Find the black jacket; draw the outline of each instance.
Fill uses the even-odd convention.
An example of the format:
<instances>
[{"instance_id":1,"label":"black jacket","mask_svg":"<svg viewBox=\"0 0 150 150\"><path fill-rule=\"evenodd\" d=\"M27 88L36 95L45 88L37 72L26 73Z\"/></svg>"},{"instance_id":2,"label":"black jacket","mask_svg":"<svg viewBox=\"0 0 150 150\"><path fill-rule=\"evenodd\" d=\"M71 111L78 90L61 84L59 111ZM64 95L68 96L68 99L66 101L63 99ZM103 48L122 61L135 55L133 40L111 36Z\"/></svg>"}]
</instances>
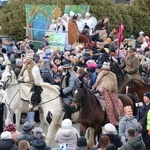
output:
<instances>
[{"instance_id":1,"label":"black jacket","mask_svg":"<svg viewBox=\"0 0 150 150\"><path fill-rule=\"evenodd\" d=\"M3 139L1 140L0 141L0 150L18 150L18 149L15 143L14 139Z\"/></svg>"}]
</instances>

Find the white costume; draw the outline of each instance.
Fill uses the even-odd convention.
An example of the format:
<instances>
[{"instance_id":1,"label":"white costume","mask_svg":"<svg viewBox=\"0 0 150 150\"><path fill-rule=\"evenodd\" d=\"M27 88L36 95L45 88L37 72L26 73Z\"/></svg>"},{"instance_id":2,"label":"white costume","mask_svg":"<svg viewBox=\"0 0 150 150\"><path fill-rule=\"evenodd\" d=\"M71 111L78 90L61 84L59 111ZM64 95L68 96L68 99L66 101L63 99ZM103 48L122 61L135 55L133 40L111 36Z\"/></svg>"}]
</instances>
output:
<instances>
[{"instance_id":1,"label":"white costume","mask_svg":"<svg viewBox=\"0 0 150 150\"><path fill-rule=\"evenodd\" d=\"M83 21L84 21L84 25L87 24L89 26L90 30L89 34L90 33L91 36L93 30L95 26L96 25L94 19L93 21L92 16L91 18L89 13L86 13L86 17ZM88 17L89 15L89 18L86 18Z\"/></svg>"},{"instance_id":2,"label":"white costume","mask_svg":"<svg viewBox=\"0 0 150 150\"><path fill-rule=\"evenodd\" d=\"M85 24L83 20L81 18L78 22L78 20L76 21L78 28L78 29L81 33L83 29Z\"/></svg>"}]
</instances>

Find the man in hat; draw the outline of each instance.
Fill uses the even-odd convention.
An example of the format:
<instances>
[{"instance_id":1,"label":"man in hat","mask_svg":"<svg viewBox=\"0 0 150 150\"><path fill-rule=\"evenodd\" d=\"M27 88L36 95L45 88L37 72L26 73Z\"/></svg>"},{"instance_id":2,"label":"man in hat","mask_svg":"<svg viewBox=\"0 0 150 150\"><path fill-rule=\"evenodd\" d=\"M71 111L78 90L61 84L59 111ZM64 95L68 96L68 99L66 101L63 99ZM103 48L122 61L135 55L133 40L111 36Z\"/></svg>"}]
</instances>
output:
<instances>
[{"instance_id":1,"label":"man in hat","mask_svg":"<svg viewBox=\"0 0 150 150\"><path fill-rule=\"evenodd\" d=\"M64 110L65 112L64 119L68 118L71 119L71 115L72 111L70 107L71 104L73 99L73 92L75 85L76 79L77 81L77 76L73 69L72 65L70 64L65 64L61 67L63 68L62 78L61 76L60 91L60 95L62 99Z\"/></svg>"},{"instance_id":2,"label":"man in hat","mask_svg":"<svg viewBox=\"0 0 150 150\"><path fill-rule=\"evenodd\" d=\"M128 54L125 58L123 62L120 66L123 70L125 74L125 75L127 78L127 80L133 79L137 79L142 80L142 78L139 72L139 64L140 66L139 61L139 59L135 56L136 52L136 49L135 48L131 48L128 50Z\"/></svg>"},{"instance_id":3,"label":"man in hat","mask_svg":"<svg viewBox=\"0 0 150 150\"><path fill-rule=\"evenodd\" d=\"M41 77L39 68L35 62L33 60L33 54L31 53L26 53L26 57L25 57L23 66L18 77L18 82L21 84L19 84L21 96L22 99L28 101L30 100L30 93L31 87L34 85L38 85L39 87L41 82L42 84L43 80L42 77ZM33 112L29 112L28 115L28 119L33 125L34 123L34 114Z\"/></svg>"},{"instance_id":4,"label":"man in hat","mask_svg":"<svg viewBox=\"0 0 150 150\"><path fill-rule=\"evenodd\" d=\"M110 122L111 123L114 125L118 125L119 123L119 117L122 113L122 109L123 107L122 103L118 98L118 91L117 80L116 75L112 72L110 70L110 63L106 62L104 62L100 72L97 77L96 82L92 87L92 90L96 90L95 89L98 91L97 95L98 93L97 97L102 100L105 100L105 103L107 115ZM114 104L116 105L113 105Z\"/></svg>"}]
</instances>

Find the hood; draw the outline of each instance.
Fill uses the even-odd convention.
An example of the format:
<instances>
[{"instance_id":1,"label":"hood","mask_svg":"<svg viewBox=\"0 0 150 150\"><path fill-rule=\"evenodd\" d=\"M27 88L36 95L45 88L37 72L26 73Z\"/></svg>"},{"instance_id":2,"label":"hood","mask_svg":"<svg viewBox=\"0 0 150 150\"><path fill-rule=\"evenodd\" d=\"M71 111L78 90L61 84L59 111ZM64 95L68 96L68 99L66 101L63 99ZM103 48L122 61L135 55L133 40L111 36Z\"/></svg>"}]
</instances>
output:
<instances>
[{"instance_id":1,"label":"hood","mask_svg":"<svg viewBox=\"0 0 150 150\"><path fill-rule=\"evenodd\" d=\"M144 150L145 148L145 146L142 140L142 139L141 135L139 135L129 140L128 143L130 146L137 150L139 150L143 149Z\"/></svg>"},{"instance_id":2,"label":"hood","mask_svg":"<svg viewBox=\"0 0 150 150\"><path fill-rule=\"evenodd\" d=\"M46 147L46 143L44 139L34 139L32 142L32 146L38 149L42 149Z\"/></svg>"},{"instance_id":3,"label":"hood","mask_svg":"<svg viewBox=\"0 0 150 150\"><path fill-rule=\"evenodd\" d=\"M15 141L12 139L3 139L1 140L0 141L0 150L8 150L12 148L14 145L15 147Z\"/></svg>"},{"instance_id":4,"label":"hood","mask_svg":"<svg viewBox=\"0 0 150 150\"><path fill-rule=\"evenodd\" d=\"M64 139L70 139L75 136L76 132L74 128L72 127L68 128L67 129L65 128L61 128L60 133L60 137Z\"/></svg>"}]
</instances>

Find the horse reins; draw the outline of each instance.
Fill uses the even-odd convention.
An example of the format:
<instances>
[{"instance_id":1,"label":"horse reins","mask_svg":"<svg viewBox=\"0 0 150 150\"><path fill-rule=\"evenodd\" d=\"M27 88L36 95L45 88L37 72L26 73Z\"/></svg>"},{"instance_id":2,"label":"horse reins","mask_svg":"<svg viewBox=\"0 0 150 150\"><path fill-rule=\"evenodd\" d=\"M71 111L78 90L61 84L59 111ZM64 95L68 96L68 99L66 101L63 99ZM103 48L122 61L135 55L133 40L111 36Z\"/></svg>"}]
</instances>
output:
<instances>
[{"instance_id":1,"label":"horse reins","mask_svg":"<svg viewBox=\"0 0 150 150\"><path fill-rule=\"evenodd\" d=\"M36 106L40 106L54 100L58 98L60 95L56 96L56 97L49 100L45 102L41 103L40 103ZM30 102L28 103L32 105L32 103Z\"/></svg>"},{"instance_id":2,"label":"horse reins","mask_svg":"<svg viewBox=\"0 0 150 150\"><path fill-rule=\"evenodd\" d=\"M6 103L8 107L11 114L13 114L10 108L10 106L13 100L19 91L19 89L18 89L14 96L12 98L9 104Z\"/></svg>"}]
</instances>

